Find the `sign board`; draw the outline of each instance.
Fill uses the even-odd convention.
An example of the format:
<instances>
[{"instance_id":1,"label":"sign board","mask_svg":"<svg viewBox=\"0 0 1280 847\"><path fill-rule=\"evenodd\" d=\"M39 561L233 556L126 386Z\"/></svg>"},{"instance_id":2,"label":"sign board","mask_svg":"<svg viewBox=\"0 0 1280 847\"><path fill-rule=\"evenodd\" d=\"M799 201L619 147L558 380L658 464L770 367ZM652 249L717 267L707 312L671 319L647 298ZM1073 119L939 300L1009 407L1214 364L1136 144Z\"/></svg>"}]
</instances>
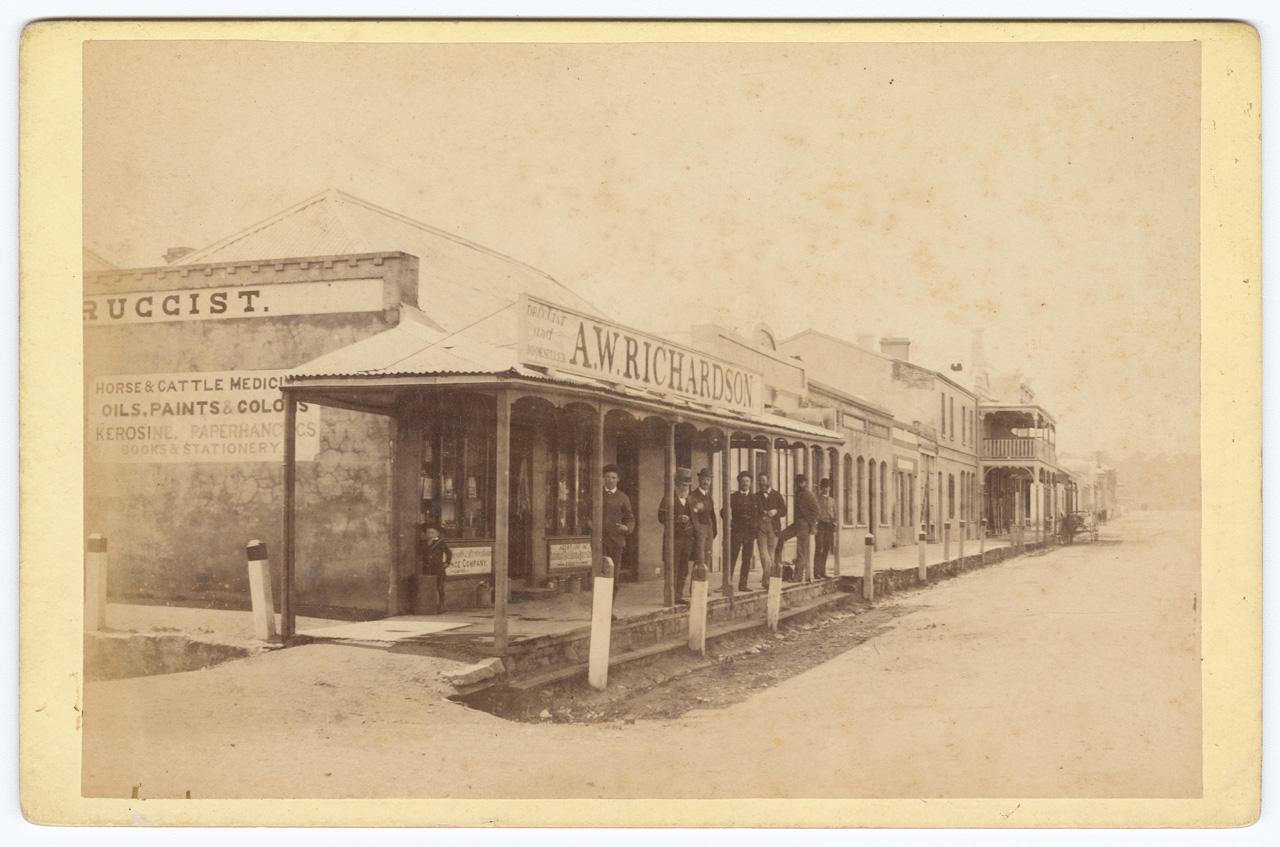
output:
<instances>
[{"instance_id":1,"label":"sign board","mask_svg":"<svg viewBox=\"0 0 1280 847\"><path fill-rule=\"evenodd\" d=\"M915 473L917 470L917 464L915 460L900 457L896 457L896 464L897 470L909 473Z\"/></svg>"},{"instance_id":2,"label":"sign board","mask_svg":"<svg viewBox=\"0 0 1280 847\"><path fill-rule=\"evenodd\" d=\"M525 295L520 300L518 358L522 364L550 368L732 410L762 410L764 382L760 374L679 344Z\"/></svg>"},{"instance_id":3,"label":"sign board","mask_svg":"<svg viewBox=\"0 0 1280 847\"><path fill-rule=\"evenodd\" d=\"M248 370L240 371L104 375L88 378L86 402L88 459L94 463L182 463L281 462L283 458L284 401L279 389L286 370ZM298 404L296 454L298 461L314 460L319 448L320 407L302 403Z\"/></svg>"},{"instance_id":4,"label":"sign board","mask_svg":"<svg viewBox=\"0 0 1280 847\"><path fill-rule=\"evenodd\" d=\"M590 569L592 565L591 540L548 540L548 566L550 571L558 571Z\"/></svg>"},{"instance_id":5,"label":"sign board","mask_svg":"<svg viewBox=\"0 0 1280 847\"><path fill-rule=\"evenodd\" d=\"M452 553L452 563L446 572L449 577L468 576L490 576L492 572L492 560L493 548L491 544L465 546L449 542Z\"/></svg>"},{"instance_id":6,"label":"sign board","mask_svg":"<svg viewBox=\"0 0 1280 847\"><path fill-rule=\"evenodd\" d=\"M87 326L214 320L237 318L266 318L286 316L378 311L383 309L383 280L379 278L323 281L122 293L87 296L83 298L83 323Z\"/></svg>"}]
</instances>

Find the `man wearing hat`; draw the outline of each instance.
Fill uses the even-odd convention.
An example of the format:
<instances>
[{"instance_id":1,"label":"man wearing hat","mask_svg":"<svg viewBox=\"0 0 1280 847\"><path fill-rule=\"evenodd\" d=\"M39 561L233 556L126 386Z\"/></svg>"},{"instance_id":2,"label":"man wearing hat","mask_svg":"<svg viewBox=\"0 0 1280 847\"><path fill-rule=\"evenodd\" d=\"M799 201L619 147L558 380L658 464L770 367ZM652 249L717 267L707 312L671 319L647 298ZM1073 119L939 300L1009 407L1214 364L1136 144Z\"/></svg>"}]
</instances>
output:
<instances>
[{"instance_id":1,"label":"man wearing hat","mask_svg":"<svg viewBox=\"0 0 1280 847\"><path fill-rule=\"evenodd\" d=\"M430 590L434 588L434 613L438 614L444 611L446 594L445 589L447 570L452 563L452 552L447 542L442 539L438 529L426 523L419 523L418 530L419 585L427 590L420 590L420 597L431 597Z\"/></svg>"},{"instance_id":2,"label":"man wearing hat","mask_svg":"<svg viewBox=\"0 0 1280 847\"><path fill-rule=\"evenodd\" d=\"M604 484L602 506L602 553L613 561L614 594L617 594L623 555L626 548L627 536L635 530L635 520L630 500L626 494L618 489L619 471L617 465L609 464L603 468L603 480Z\"/></svg>"},{"instance_id":3,"label":"man wearing hat","mask_svg":"<svg viewBox=\"0 0 1280 847\"><path fill-rule=\"evenodd\" d=\"M744 469L737 477L739 489L730 495L730 559L728 564L730 581L741 550L742 563L738 583L738 589L744 592L748 590L748 575L752 565L752 557L761 519L760 501L752 493L752 474Z\"/></svg>"},{"instance_id":4,"label":"man wearing hat","mask_svg":"<svg viewBox=\"0 0 1280 847\"><path fill-rule=\"evenodd\" d=\"M753 496L760 512L759 526L757 538L758 550L762 571L762 587L768 589L770 576L775 562L774 552L787 512L787 504L781 493L770 485L770 479L768 473L761 473L758 478L758 488Z\"/></svg>"},{"instance_id":5,"label":"man wearing hat","mask_svg":"<svg viewBox=\"0 0 1280 847\"><path fill-rule=\"evenodd\" d=\"M686 582L689 576L689 564L694 548L694 516L690 501L691 470L687 468L678 468L674 479L675 495L674 520L674 562L667 565L673 569L675 601L682 603L687 589ZM658 510L658 521L666 526L671 518L672 512L664 495ZM664 538L664 558L666 550Z\"/></svg>"},{"instance_id":6,"label":"man wearing hat","mask_svg":"<svg viewBox=\"0 0 1280 847\"><path fill-rule=\"evenodd\" d=\"M807 478L804 474L795 476L795 520L779 535L775 550L775 560L780 560L784 543L793 537L797 540L794 582L806 582L810 580L810 561L811 541L819 515L819 503L813 492L808 489Z\"/></svg>"},{"instance_id":7,"label":"man wearing hat","mask_svg":"<svg viewBox=\"0 0 1280 847\"><path fill-rule=\"evenodd\" d=\"M714 503L710 492L713 473L706 467L698 472L698 487L690 493L689 499L694 516L694 561L710 569L712 542L717 534L717 524Z\"/></svg>"}]
</instances>

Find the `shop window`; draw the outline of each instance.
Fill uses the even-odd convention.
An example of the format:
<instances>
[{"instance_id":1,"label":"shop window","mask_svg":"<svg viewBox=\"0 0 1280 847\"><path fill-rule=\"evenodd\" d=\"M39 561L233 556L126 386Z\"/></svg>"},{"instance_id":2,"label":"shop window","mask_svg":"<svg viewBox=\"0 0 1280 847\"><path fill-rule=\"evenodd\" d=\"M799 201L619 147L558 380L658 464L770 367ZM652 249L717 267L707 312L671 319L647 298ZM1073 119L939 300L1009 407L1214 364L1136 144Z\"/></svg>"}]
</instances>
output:
<instances>
[{"instance_id":1,"label":"shop window","mask_svg":"<svg viewBox=\"0 0 1280 847\"><path fill-rule=\"evenodd\" d=\"M914 524L916 507L915 498L915 474L907 474L907 491L908 505L907 522Z\"/></svg>"},{"instance_id":2,"label":"shop window","mask_svg":"<svg viewBox=\"0 0 1280 847\"><path fill-rule=\"evenodd\" d=\"M582 416L561 412L558 425L549 433L549 458L547 478L547 511L545 528L548 534L556 536L589 534L592 490L591 479L592 437L590 421Z\"/></svg>"},{"instance_id":3,"label":"shop window","mask_svg":"<svg viewBox=\"0 0 1280 847\"><path fill-rule=\"evenodd\" d=\"M853 456L845 454L843 458L842 467L843 510L842 521L846 526L855 523L855 513L857 498L856 482L854 476Z\"/></svg>"},{"instance_id":4,"label":"shop window","mask_svg":"<svg viewBox=\"0 0 1280 847\"><path fill-rule=\"evenodd\" d=\"M448 399L444 406L428 414L424 431L420 480L421 502L420 514L423 521L440 529L442 536L451 539L480 539L493 537L493 527L496 429L493 398L467 395Z\"/></svg>"},{"instance_id":5,"label":"shop window","mask_svg":"<svg viewBox=\"0 0 1280 847\"><path fill-rule=\"evenodd\" d=\"M879 521L882 525L887 523L887 498L886 494L887 472L886 463L882 462L879 465Z\"/></svg>"}]
</instances>

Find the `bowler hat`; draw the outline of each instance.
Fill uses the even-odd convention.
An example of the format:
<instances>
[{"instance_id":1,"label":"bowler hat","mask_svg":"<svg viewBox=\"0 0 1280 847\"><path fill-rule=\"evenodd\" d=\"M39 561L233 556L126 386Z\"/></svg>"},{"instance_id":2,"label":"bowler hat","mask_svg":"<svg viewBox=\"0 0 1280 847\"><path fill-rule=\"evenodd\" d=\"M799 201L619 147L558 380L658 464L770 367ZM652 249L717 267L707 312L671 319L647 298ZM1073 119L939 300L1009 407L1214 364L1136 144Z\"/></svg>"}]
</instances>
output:
<instances>
[{"instance_id":1,"label":"bowler hat","mask_svg":"<svg viewBox=\"0 0 1280 847\"><path fill-rule=\"evenodd\" d=\"M751 471L743 470L737 476L737 480L740 481L745 478L751 481L752 477Z\"/></svg>"},{"instance_id":2,"label":"bowler hat","mask_svg":"<svg viewBox=\"0 0 1280 847\"><path fill-rule=\"evenodd\" d=\"M681 467L676 469L675 480L676 484L690 484L692 477L691 469Z\"/></svg>"},{"instance_id":3,"label":"bowler hat","mask_svg":"<svg viewBox=\"0 0 1280 847\"><path fill-rule=\"evenodd\" d=\"M602 470L602 474L615 473L615 474L619 473L618 465L614 464L606 464Z\"/></svg>"},{"instance_id":4,"label":"bowler hat","mask_svg":"<svg viewBox=\"0 0 1280 847\"><path fill-rule=\"evenodd\" d=\"M699 479L713 479L713 474L709 468L702 468L698 473Z\"/></svg>"}]
</instances>

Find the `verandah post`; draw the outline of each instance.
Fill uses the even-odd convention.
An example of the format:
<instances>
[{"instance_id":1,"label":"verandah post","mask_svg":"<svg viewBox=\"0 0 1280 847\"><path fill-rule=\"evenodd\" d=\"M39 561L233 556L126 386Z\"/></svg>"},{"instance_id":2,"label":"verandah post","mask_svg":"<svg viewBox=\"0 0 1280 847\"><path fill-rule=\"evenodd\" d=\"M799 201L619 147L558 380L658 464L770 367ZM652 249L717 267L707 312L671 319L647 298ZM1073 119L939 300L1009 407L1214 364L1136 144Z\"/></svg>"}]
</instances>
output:
<instances>
[{"instance_id":1,"label":"verandah post","mask_svg":"<svg viewBox=\"0 0 1280 847\"><path fill-rule=\"evenodd\" d=\"M731 449L730 451L731 433L725 431L723 440L721 468L722 494L723 502L722 506L723 524L721 528L722 576L722 593L730 599L731 607L733 601L732 556L731 534L730 529L732 519L731 510L731 496L732 492L730 480L731 472L730 463Z\"/></svg>"},{"instance_id":2,"label":"verandah post","mask_svg":"<svg viewBox=\"0 0 1280 847\"><path fill-rule=\"evenodd\" d=\"M505 653L508 645L508 632L507 609L509 590L508 574L509 528L511 406L510 392L506 389L495 392L496 412L495 501L495 544L493 554L494 584L494 649L500 653Z\"/></svg>"},{"instance_id":3,"label":"verandah post","mask_svg":"<svg viewBox=\"0 0 1280 847\"><path fill-rule=\"evenodd\" d=\"M295 498L296 476L296 427L297 399L294 392L285 390L283 462L283 504L281 594L281 640L286 646L295 634L295 617L293 600L295 552Z\"/></svg>"},{"instance_id":4,"label":"verandah post","mask_svg":"<svg viewBox=\"0 0 1280 847\"><path fill-rule=\"evenodd\" d=\"M668 516L664 534L664 605L669 608L675 604L677 592L682 591L683 586L675 586L675 507L676 502L675 491L675 474L676 462L675 439L676 420L671 419L666 435L665 477L664 482L666 502L668 506Z\"/></svg>"}]
</instances>

